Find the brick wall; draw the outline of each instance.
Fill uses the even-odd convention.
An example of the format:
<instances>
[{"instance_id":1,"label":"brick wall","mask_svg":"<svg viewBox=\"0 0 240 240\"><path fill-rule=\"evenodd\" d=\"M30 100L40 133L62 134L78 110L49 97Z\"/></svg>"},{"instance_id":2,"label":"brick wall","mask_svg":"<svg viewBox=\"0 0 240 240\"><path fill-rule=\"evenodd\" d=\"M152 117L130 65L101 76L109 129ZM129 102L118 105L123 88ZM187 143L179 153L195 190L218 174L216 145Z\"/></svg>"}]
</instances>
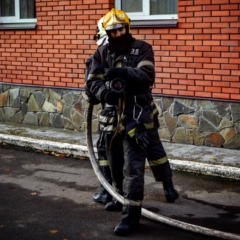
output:
<instances>
[{"instance_id":1,"label":"brick wall","mask_svg":"<svg viewBox=\"0 0 240 240\"><path fill-rule=\"evenodd\" d=\"M227 100L240 100L240 55L239 24L240 7L239 0L179 0L178 9L179 19L177 28L150 28L132 29L132 34L139 39L145 40L153 45L155 51L156 71L156 80L154 93L175 96L182 96L195 98L202 97ZM109 0L61 0L36 0L37 26L36 30L16 30L0 31L0 82L19 84L41 85L68 88L83 88L84 79L85 60L97 48L92 38L95 33L97 20L113 6L113 1Z\"/></svg>"}]
</instances>

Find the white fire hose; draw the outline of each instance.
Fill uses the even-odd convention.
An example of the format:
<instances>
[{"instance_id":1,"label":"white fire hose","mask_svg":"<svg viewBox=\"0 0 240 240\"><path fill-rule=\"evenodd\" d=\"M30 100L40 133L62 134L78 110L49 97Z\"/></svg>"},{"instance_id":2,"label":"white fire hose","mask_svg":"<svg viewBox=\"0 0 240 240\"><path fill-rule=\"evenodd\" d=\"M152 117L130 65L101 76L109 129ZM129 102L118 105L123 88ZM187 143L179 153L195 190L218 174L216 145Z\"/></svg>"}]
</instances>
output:
<instances>
[{"instance_id":1,"label":"white fire hose","mask_svg":"<svg viewBox=\"0 0 240 240\"><path fill-rule=\"evenodd\" d=\"M152 220L185 230L188 231L205 235L209 236L216 237L223 239L236 240L240 240L240 235L224 232L195 225L187 223L173 219L154 213L144 208L142 208L142 216L146 217ZM97 163L97 161L94 150L92 138L92 120L93 104L90 103L88 107L87 114L87 145L89 153L90 160L95 173L98 179L105 189L118 201L123 204L124 200L122 196L117 193L113 188L106 180L101 171Z\"/></svg>"}]
</instances>

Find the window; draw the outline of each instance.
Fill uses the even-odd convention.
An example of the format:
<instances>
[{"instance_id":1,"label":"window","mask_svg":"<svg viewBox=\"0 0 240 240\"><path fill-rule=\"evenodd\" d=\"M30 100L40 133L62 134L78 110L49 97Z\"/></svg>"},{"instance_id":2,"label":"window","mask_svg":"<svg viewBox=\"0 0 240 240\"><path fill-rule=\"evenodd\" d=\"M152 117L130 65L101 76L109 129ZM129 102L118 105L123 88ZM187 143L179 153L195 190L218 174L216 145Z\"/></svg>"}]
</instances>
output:
<instances>
[{"instance_id":1,"label":"window","mask_svg":"<svg viewBox=\"0 0 240 240\"><path fill-rule=\"evenodd\" d=\"M131 26L143 27L150 26L164 27L171 26L176 26L177 22L177 0L115 0L115 8L120 9L126 12L131 20Z\"/></svg>"},{"instance_id":2,"label":"window","mask_svg":"<svg viewBox=\"0 0 240 240\"><path fill-rule=\"evenodd\" d=\"M35 5L35 0L0 0L0 29L32 29L36 27Z\"/></svg>"}]
</instances>

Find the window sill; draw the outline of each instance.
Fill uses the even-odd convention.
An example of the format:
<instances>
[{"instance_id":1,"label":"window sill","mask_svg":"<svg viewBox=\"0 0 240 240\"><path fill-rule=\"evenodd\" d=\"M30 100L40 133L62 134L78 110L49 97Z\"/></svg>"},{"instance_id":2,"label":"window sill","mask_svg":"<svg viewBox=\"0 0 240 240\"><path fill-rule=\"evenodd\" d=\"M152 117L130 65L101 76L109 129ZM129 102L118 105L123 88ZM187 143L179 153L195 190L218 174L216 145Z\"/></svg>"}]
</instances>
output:
<instances>
[{"instance_id":1,"label":"window sill","mask_svg":"<svg viewBox=\"0 0 240 240\"><path fill-rule=\"evenodd\" d=\"M131 20L131 28L137 28L154 27L176 27L178 22L177 19L163 19L159 20L160 19L156 20Z\"/></svg>"},{"instance_id":2,"label":"window sill","mask_svg":"<svg viewBox=\"0 0 240 240\"><path fill-rule=\"evenodd\" d=\"M33 22L20 22L4 23L0 23L0 30L9 30L26 29L35 29L37 25L37 22L35 21Z\"/></svg>"}]
</instances>

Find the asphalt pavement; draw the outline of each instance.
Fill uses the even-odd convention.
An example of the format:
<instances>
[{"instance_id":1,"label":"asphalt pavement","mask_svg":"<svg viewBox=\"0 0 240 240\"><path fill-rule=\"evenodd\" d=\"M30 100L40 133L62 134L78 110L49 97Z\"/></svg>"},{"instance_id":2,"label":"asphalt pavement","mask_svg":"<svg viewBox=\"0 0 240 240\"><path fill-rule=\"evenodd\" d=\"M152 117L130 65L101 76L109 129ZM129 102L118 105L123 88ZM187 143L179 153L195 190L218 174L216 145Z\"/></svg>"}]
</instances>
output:
<instances>
[{"instance_id":1,"label":"asphalt pavement","mask_svg":"<svg viewBox=\"0 0 240 240\"><path fill-rule=\"evenodd\" d=\"M0 240L78 240L82 239L97 240L112 240L121 238L114 235L113 231L120 218L120 212L106 212L103 205L92 201L92 194L98 190L99 184L88 158L73 157L47 151L38 150L2 143L0 147ZM145 179L145 189L143 205L144 209L158 215L160 219L168 219L168 224L161 221L154 221L143 216L140 221L140 225L137 231L127 237L127 239L146 240L176 240L184 240L188 239L201 240L229 239L240 240L240 180L190 173L173 170L173 180L175 187L179 193L179 198L173 203L167 203L164 194L162 183L155 182L151 171L146 166ZM195 232L196 227L202 229L208 228L207 233ZM180 227L172 226L175 222L181 223Z\"/></svg>"}]
</instances>

